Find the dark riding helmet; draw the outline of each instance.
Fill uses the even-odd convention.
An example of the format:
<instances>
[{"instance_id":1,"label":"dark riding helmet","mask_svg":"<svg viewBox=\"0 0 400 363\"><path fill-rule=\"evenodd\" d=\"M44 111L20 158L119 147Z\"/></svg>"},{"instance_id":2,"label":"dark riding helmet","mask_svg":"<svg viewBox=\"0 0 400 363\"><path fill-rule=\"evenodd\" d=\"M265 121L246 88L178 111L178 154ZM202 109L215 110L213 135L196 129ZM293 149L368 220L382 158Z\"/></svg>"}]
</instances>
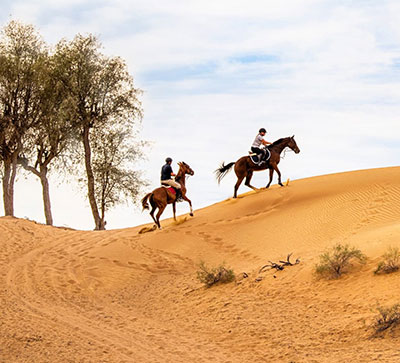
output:
<instances>
[{"instance_id":1,"label":"dark riding helmet","mask_svg":"<svg viewBox=\"0 0 400 363\"><path fill-rule=\"evenodd\" d=\"M265 128L261 128L259 131L259 133L263 132L266 133L267 132Z\"/></svg>"},{"instance_id":2,"label":"dark riding helmet","mask_svg":"<svg viewBox=\"0 0 400 363\"><path fill-rule=\"evenodd\" d=\"M166 163L172 162L172 158L168 157L167 157L165 161L168 162Z\"/></svg>"}]
</instances>

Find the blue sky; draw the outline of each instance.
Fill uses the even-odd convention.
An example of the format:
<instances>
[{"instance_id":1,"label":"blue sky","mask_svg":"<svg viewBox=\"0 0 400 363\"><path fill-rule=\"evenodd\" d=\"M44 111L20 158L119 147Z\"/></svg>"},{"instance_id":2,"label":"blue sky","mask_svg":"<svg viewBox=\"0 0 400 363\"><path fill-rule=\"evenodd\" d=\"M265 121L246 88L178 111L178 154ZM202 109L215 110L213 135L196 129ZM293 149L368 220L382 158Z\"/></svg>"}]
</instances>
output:
<instances>
[{"instance_id":1,"label":"blue sky","mask_svg":"<svg viewBox=\"0 0 400 363\"><path fill-rule=\"evenodd\" d=\"M83 1L15 0L2 3L1 25L15 19L35 24L47 41L53 44L63 37L70 39L78 32L98 34L103 44L105 53L124 57L138 87L143 89L144 114L142 136L154 145L147 151L146 175L154 188L158 184L159 170L166 156L189 163L197 174L189 180L189 195L197 208L231 197L235 177L231 174L218 187L211 173L221 161L233 161L246 153L259 127L265 127L269 132L266 139L272 140L295 134L301 153L297 155L289 152L280 165L283 177L293 179L328 173L367 168L400 165L400 3L395 0L369 1L293 0L280 2L267 0L173 1ZM78 191L54 178L52 192L55 223L89 230L92 226L88 204ZM21 177L17 185L16 215L43 221L39 184ZM109 214L108 226L113 228L130 226L149 221L149 216L131 207L121 206ZM255 174L254 184L260 187L266 184L267 172ZM183 203L178 209L182 213L188 209ZM66 194L74 197L65 199Z\"/></svg>"}]
</instances>

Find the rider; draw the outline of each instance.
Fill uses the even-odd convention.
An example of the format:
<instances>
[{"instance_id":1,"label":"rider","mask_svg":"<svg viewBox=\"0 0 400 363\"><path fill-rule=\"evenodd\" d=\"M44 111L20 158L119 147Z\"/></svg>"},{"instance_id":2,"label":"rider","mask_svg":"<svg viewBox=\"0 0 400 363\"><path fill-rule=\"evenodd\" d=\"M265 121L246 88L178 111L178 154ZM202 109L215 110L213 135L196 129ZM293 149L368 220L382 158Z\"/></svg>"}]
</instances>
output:
<instances>
[{"instance_id":1,"label":"rider","mask_svg":"<svg viewBox=\"0 0 400 363\"><path fill-rule=\"evenodd\" d=\"M172 162L172 158L169 157L165 159L166 163L162 168L161 173L161 183L164 184L168 185L176 189L176 198L177 200L181 199L182 195L181 189L181 185L171 178L177 174L173 173L173 171L171 166Z\"/></svg>"},{"instance_id":2,"label":"rider","mask_svg":"<svg viewBox=\"0 0 400 363\"><path fill-rule=\"evenodd\" d=\"M267 141L262 137L264 137L266 133L266 129L265 128L261 128L252 145L251 150L252 152L257 154L259 161L258 165L261 165L263 159L265 155L265 149L261 149L260 146L262 145L266 146L272 143Z\"/></svg>"}]
</instances>

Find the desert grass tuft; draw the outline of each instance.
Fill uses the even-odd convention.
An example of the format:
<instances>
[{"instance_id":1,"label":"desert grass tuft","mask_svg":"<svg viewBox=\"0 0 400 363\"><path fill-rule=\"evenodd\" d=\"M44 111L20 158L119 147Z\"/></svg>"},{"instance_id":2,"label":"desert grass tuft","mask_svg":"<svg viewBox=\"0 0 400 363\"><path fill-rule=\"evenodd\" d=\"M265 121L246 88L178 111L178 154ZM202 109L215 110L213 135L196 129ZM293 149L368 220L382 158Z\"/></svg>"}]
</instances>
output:
<instances>
[{"instance_id":1,"label":"desert grass tuft","mask_svg":"<svg viewBox=\"0 0 400 363\"><path fill-rule=\"evenodd\" d=\"M399 248L395 247L389 247L387 251L382 255L382 261L380 261L375 271L373 272L376 274L386 274L398 271L400 267L400 253Z\"/></svg>"},{"instance_id":2,"label":"desert grass tuft","mask_svg":"<svg viewBox=\"0 0 400 363\"><path fill-rule=\"evenodd\" d=\"M396 304L387 307L379 306L377 308L378 314L376 315L372 326L376 334L384 331L399 324L400 322L400 304Z\"/></svg>"},{"instance_id":3,"label":"desert grass tuft","mask_svg":"<svg viewBox=\"0 0 400 363\"><path fill-rule=\"evenodd\" d=\"M199 269L197 272L197 277L199 281L203 283L206 287L210 287L215 284L220 283L227 283L231 282L235 280L235 275L233 270L224 266L224 264L219 265L218 267L211 268L207 266L202 261L199 265Z\"/></svg>"},{"instance_id":4,"label":"desert grass tuft","mask_svg":"<svg viewBox=\"0 0 400 363\"><path fill-rule=\"evenodd\" d=\"M317 275L327 278L339 278L347 269L351 264L352 261L356 260L361 263L364 263L367 257L358 249L347 244L344 245L340 244L336 244L330 249L323 253L320 257L320 261L315 267L315 271Z\"/></svg>"}]
</instances>

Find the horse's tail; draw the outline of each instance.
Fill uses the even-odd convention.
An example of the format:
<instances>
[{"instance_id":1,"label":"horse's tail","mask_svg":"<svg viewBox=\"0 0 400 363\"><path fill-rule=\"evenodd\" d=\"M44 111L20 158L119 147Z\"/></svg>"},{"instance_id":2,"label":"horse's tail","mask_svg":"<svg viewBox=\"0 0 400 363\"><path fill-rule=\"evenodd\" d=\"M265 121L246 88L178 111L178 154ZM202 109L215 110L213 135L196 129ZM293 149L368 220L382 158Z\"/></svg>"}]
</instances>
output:
<instances>
[{"instance_id":1,"label":"horse's tail","mask_svg":"<svg viewBox=\"0 0 400 363\"><path fill-rule=\"evenodd\" d=\"M149 209L148 199L150 198L153 193L148 193L142 200L142 202L141 200L142 204L143 210L148 209Z\"/></svg>"},{"instance_id":2,"label":"horse's tail","mask_svg":"<svg viewBox=\"0 0 400 363\"><path fill-rule=\"evenodd\" d=\"M231 169L235 162L232 162L226 165L225 166L223 162L219 168L215 170L216 178L219 184L221 181L225 176Z\"/></svg>"}]
</instances>

